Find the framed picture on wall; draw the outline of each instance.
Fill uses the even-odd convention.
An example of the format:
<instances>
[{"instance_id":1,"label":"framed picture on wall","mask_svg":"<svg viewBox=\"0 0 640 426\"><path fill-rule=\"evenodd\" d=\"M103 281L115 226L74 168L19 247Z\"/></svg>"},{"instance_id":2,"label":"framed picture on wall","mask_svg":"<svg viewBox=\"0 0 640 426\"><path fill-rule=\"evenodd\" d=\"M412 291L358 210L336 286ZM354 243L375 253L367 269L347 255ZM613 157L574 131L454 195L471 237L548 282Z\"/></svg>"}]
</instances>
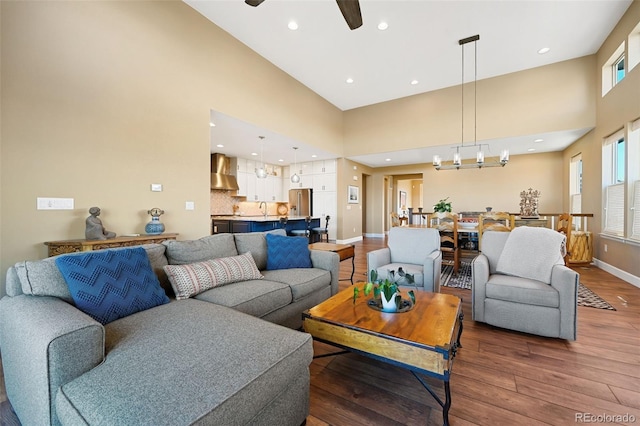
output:
<instances>
[{"instance_id":1,"label":"framed picture on wall","mask_svg":"<svg viewBox=\"0 0 640 426\"><path fill-rule=\"evenodd\" d=\"M348 203L351 204L358 204L359 202L359 187L350 185L348 187Z\"/></svg>"},{"instance_id":2,"label":"framed picture on wall","mask_svg":"<svg viewBox=\"0 0 640 426\"><path fill-rule=\"evenodd\" d=\"M407 199L407 195L406 191L400 191L399 194L399 204L398 208L402 210L406 209Z\"/></svg>"}]
</instances>

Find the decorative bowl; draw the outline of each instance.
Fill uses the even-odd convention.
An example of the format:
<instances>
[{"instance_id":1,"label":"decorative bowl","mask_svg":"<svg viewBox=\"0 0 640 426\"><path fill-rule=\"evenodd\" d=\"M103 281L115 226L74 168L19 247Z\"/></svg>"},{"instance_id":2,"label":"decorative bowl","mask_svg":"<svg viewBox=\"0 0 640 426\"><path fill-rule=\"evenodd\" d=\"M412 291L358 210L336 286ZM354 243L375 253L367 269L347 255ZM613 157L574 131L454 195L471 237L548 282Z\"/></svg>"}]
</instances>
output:
<instances>
[{"instance_id":1,"label":"decorative bowl","mask_svg":"<svg viewBox=\"0 0 640 426\"><path fill-rule=\"evenodd\" d=\"M475 222L458 222L459 226L466 229L472 229L477 227L479 223Z\"/></svg>"}]
</instances>

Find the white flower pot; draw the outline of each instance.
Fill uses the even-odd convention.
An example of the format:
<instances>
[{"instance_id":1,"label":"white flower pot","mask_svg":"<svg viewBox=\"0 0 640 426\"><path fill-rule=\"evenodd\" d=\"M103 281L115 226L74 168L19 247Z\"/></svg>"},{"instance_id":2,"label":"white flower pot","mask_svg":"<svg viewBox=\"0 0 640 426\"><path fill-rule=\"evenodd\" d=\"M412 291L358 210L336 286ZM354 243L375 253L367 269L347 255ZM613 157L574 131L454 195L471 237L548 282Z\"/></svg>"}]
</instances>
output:
<instances>
[{"instance_id":1,"label":"white flower pot","mask_svg":"<svg viewBox=\"0 0 640 426\"><path fill-rule=\"evenodd\" d=\"M393 294L390 301L386 300L384 292L380 292L381 299L382 303L382 310L386 312L396 312L397 310L396 304L395 301L396 295L400 294L397 292Z\"/></svg>"}]
</instances>

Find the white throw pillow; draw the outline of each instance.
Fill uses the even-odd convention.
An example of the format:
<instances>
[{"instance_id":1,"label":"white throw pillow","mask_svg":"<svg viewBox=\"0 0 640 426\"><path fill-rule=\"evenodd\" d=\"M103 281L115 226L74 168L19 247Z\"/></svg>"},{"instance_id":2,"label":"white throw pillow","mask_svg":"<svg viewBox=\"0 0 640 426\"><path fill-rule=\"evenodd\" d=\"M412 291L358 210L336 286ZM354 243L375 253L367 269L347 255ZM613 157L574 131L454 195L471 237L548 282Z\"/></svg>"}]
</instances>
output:
<instances>
[{"instance_id":1,"label":"white throw pillow","mask_svg":"<svg viewBox=\"0 0 640 426\"><path fill-rule=\"evenodd\" d=\"M183 265L167 265L163 268L167 275L178 300L189 298L212 288L226 284L247 280L260 279L264 278L260 273L250 252L241 255L229 257L213 259L200 262Z\"/></svg>"},{"instance_id":2,"label":"white throw pillow","mask_svg":"<svg viewBox=\"0 0 640 426\"><path fill-rule=\"evenodd\" d=\"M562 234L548 228L523 226L515 228L510 234L499 257L496 269L497 273L532 279L550 284L553 266L557 264L563 264L563 248L566 237Z\"/></svg>"}]
</instances>

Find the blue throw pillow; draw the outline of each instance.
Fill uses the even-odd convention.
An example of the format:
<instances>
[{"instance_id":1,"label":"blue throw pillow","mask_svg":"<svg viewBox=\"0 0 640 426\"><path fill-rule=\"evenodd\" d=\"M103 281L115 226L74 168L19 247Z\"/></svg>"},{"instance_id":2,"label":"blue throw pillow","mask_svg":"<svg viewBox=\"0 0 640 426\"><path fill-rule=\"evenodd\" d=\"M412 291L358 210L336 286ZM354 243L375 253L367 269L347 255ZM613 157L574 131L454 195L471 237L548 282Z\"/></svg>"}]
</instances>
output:
<instances>
[{"instance_id":1,"label":"blue throw pillow","mask_svg":"<svg viewBox=\"0 0 640 426\"><path fill-rule=\"evenodd\" d=\"M308 239L305 237L290 237L265 233L267 244L267 270L301 268L311 268L312 266L308 244Z\"/></svg>"},{"instance_id":2,"label":"blue throw pillow","mask_svg":"<svg viewBox=\"0 0 640 426\"><path fill-rule=\"evenodd\" d=\"M161 286L157 277L153 271L145 250L140 247L117 250L105 250L90 252L80 255L71 255L61 256L56 259L56 265L67 283L69 290L77 308L89 315L102 324L106 324L120 318L169 302L169 300Z\"/></svg>"}]
</instances>

